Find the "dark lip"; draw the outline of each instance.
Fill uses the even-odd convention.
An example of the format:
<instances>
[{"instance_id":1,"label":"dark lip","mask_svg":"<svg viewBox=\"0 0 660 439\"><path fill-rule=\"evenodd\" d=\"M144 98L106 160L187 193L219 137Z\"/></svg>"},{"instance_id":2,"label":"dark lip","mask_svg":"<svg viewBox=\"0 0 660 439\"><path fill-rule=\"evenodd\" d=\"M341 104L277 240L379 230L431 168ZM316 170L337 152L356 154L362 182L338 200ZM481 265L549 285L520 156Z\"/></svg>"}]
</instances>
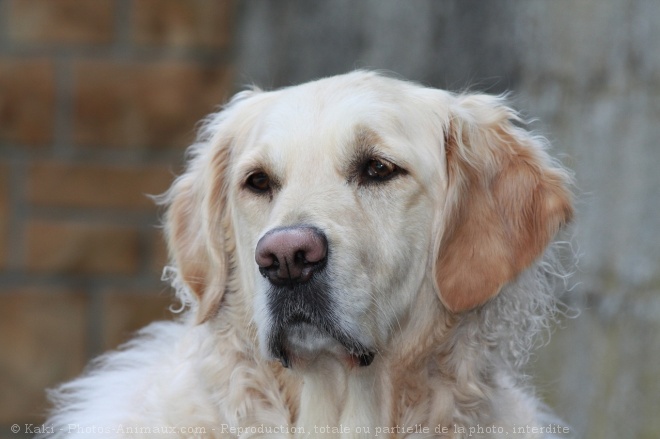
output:
<instances>
[{"instance_id":1,"label":"dark lip","mask_svg":"<svg viewBox=\"0 0 660 439\"><path fill-rule=\"evenodd\" d=\"M333 328L327 328L314 324L309 317L302 315L295 315L286 325L282 325L273 335L270 339L269 346L269 351L273 358L279 360L283 367L290 368L292 365L295 353L290 350L286 339L288 330L298 325L307 324L311 325L321 333L337 341L346 351L348 355L355 363L361 367L365 367L371 365L375 357L375 352L353 338L344 333Z\"/></svg>"}]
</instances>

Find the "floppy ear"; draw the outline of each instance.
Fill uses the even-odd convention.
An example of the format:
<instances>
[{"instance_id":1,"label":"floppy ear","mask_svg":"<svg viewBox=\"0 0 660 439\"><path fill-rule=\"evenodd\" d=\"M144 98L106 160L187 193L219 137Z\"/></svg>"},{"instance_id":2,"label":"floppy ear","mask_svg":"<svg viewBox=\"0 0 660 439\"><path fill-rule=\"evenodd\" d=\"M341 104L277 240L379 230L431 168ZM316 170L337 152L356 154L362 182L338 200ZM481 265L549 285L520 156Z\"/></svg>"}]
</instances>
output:
<instances>
[{"instance_id":1,"label":"floppy ear","mask_svg":"<svg viewBox=\"0 0 660 439\"><path fill-rule=\"evenodd\" d=\"M559 229L572 215L572 200L568 186L570 178L562 168L553 164L543 148L543 140L514 125L511 121L519 121L515 112L503 104L501 98L483 95L468 95L455 98L445 136L445 142L448 180L448 190L444 212L444 228L435 268L435 276L441 301L452 312L462 312L477 307L496 295L504 285L529 266L541 254Z\"/></svg>"},{"instance_id":2,"label":"floppy ear","mask_svg":"<svg viewBox=\"0 0 660 439\"><path fill-rule=\"evenodd\" d=\"M230 203L228 203L228 173L231 166L233 144L239 142L240 134L248 132L253 123L261 104L266 100L250 99L262 92L254 87L236 94L222 110L206 119L199 132L198 142L187 150L188 162L185 173L177 178L170 189L161 199L161 203L168 206L165 218L165 229L171 261L177 274L177 280L183 282L177 287L184 303L196 307L197 322L202 323L213 317L221 306L225 292L231 282L231 272L235 263L234 254L235 247Z\"/></svg>"},{"instance_id":3,"label":"floppy ear","mask_svg":"<svg viewBox=\"0 0 660 439\"><path fill-rule=\"evenodd\" d=\"M226 287L230 262L231 230L226 194L225 175L229 160L229 141L225 141L219 149L211 143L192 146L191 158L186 172L176 179L165 197L165 203L169 203L165 219L165 229L171 261L175 268L179 279L187 290L177 293L186 295L188 291L194 294L196 301L187 300L196 307L197 323L203 323L214 315L220 307Z\"/></svg>"}]
</instances>

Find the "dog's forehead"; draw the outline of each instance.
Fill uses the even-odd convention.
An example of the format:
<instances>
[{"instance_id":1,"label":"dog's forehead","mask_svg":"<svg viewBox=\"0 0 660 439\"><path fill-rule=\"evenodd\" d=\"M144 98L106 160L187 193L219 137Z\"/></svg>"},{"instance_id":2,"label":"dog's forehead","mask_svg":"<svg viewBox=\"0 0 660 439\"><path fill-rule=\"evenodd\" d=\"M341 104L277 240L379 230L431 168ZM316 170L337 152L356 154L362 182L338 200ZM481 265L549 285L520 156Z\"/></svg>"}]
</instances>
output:
<instances>
[{"instance_id":1,"label":"dog's forehead","mask_svg":"<svg viewBox=\"0 0 660 439\"><path fill-rule=\"evenodd\" d=\"M320 81L283 90L278 95L271 106L264 111L264 130L269 137L280 136L284 139L293 138L330 138L346 136L354 132L356 126L372 126L375 130L394 127L397 119L404 119L403 105L407 97L401 90L398 94L396 101L377 84L362 84Z\"/></svg>"},{"instance_id":2,"label":"dog's forehead","mask_svg":"<svg viewBox=\"0 0 660 439\"><path fill-rule=\"evenodd\" d=\"M280 163L290 167L300 163L307 164L315 160L317 164L337 167L353 157L365 132L370 133L369 139L378 139L377 144L371 145L391 157L397 158L414 166L425 167L435 158L440 160L442 135L441 118L437 117L440 109L434 107L431 101L438 96L431 96L432 91L403 81L376 76L344 75L277 91L273 94L271 104L264 108L258 118L259 122L247 152L249 156L263 158L276 166Z\"/></svg>"}]
</instances>

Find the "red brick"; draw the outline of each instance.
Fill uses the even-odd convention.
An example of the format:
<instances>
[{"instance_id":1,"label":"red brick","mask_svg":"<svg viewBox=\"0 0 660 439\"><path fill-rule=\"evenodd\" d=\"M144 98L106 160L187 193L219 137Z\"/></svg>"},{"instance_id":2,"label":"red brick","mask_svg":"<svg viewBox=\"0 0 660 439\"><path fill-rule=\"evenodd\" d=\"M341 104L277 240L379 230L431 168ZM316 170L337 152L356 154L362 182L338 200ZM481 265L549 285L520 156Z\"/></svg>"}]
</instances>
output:
<instances>
[{"instance_id":1,"label":"red brick","mask_svg":"<svg viewBox=\"0 0 660 439\"><path fill-rule=\"evenodd\" d=\"M154 274L160 276L168 262L168 252L166 243L165 238L161 230L157 230L152 237L152 258L150 266Z\"/></svg>"},{"instance_id":2,"label":"red brick","mask_svg":"<svg viewBox=\"0 0 660 439\"><path fill-rule=\"evenodd\" d=\"M90 224L79 222L51 222L32 219L27 225L27 268L33 272L89 274L136 274L140 263L140 240L138 231L132 228L122 226Z\"/></svg>"},{"instance_id":3,"label":"red brick","mask_svg":"<svg viewBox=\"0 0 660 439\"><path fill-rule=\"evenodd\" d=\"M174 303L169 290L164 286L162 292L132 291L118 291L112 290L104 291L102 296L103 318L101 323L103 338L103 350L113 349L130 338L134 332L154 321L171 319L172 315L168 308Z\"/></svg>"},{"instance_id":4,"label":"red brick","mask_svg":"<svg viewBox=\"0 0 660 439\"><path fill-rule=\"evenodd\" d=\"M64 43L85 44L108 43L112 41L114 32L114 12L115 4L114 0L98 0L90 1L68 0L12 0L10 3L8 25L9 35L14 41L22 43Z\"/></svg>"},{"instance_id":5,"label":"red brick","mask_svg":"<svg viewBox=\"0 0 660 439\"><path fill-rule=\"evenodd\" d=\"M74 137L77 144L88 146L105 146L131 148L162 148L187 146L194 138L195 124L204 116L216 108L227 96L230 84L230 76L226 68L212 67L175 62L141 63L116 63L108 61L82 61L75 66L75 106Z\"/></svg>"},{"instance_id":6,"label":"red brick","mask_svg":"<svg viewBox=\"0 0 660 439\"><path fill-rule=\"evenodd\" d=\"M150 46L191 47L225 48L230 44L231 36L233 2L229 0L133 0L133 37L138 44Z\"/></svg>"},{"instance_id":7,"label":"red brick","mask_svg":"<svg viewBox=\"0 0 660 439\"><path fill-rule=\"evenodd\" d=\"M8 247L9 229L10 201L9 196L9 167L4 164L0 164L0 270L6 266L8 256L7 245Z\"/></svg>"},{"instance_id":8,"label":"red brick","mask_svg":"<svg viewBox=\"0 0 660 439\"><path fill-rule=\"evenodd\" d=\"M50 290L32 290L4 291L0 295L0 375L3 383L0 395L0 425L7 425L19 422L39 422L46 409L45 389L78 375L86 362L87 309L88 303L85 295L74 291Z\"/></svg>"},{"instance_id":9,"label":"red brick","mask_svg":"<svg viewBox=\"0 0 660 439\"><path fill-rule=\"evenodd\" d=\"M9 59L0 59L0 140L33 145L48 143L52 141L55 100L54 70L50 61L38 59L29 60Z\"/></svg>"},{"instance_id":10,"label":"red brick","mask_svg":"<svg viewBox=\"0 0 660 439\"><path fill-rule=\"evenodd\" d=\"M77 165L62 163L48 162L34 164L29 171L28 200L35 205L49 207L54 206L80 208L116 208L138 210L154 209L155 203L146 195L156 195L165 192L173 179L173 175L167 166L116 166L94 165Z\"/></svg>"}]
</instances>

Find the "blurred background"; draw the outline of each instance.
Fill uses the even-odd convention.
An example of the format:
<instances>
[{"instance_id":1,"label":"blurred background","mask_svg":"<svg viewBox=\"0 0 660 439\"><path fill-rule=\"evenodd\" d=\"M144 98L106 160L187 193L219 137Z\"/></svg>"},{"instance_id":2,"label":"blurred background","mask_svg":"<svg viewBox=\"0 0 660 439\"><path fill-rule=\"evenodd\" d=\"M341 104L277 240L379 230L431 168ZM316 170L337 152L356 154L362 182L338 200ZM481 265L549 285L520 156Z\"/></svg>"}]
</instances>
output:
<instances>
[{"instance_id":1,"label":"blurred background","mask_svg":"<svg viewBox=\"0 0 660 439\"><path fill-rule=\"evenodd\" d=\"M44 389L79 374L90 357L115 346L148 321L169 317L170 291L158 278L167 256L158 227L158 211L145 195L163 192L181 166L184 148L192 141L196 122L246 83L271 88L362 68L386 69L431 86L456 90L468 88L496 94L511 89L513 102L554 145L556 154L575 171L579 198L573 243L581 258L565 301L582 311L577 318L564 319L535 358L531 370L539 394L584 439L660 438L660 129L660 2L656 0L443 0L325 0L0 0L0 438L18 438L8 430L12 424L41 423L45 408Z\"/></svg>"}]
</instances>

